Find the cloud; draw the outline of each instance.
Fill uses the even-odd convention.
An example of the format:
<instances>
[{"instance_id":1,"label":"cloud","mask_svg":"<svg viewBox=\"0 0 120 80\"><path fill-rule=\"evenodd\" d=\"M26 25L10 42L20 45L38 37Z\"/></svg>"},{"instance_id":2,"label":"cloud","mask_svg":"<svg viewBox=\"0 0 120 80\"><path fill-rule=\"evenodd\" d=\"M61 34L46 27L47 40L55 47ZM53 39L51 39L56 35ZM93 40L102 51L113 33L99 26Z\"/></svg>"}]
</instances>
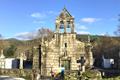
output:
<instances>
[{"instance_id":1,"label":"cloud","mask_svg":"<svg viewBox=\"0 0 120 80\"><path fill-rule=\"evenodd\" d=\"M40 29L42 29L42 27L39 27L34 30L30 32L24 32L18 33L13 37L20 40L30 40L38 38L41 36L39 30ZM48 31L48 28L43 27L46 29L43 31L43 35L44 33L44 31Z\"/></svg>"},{"instance_id":2,"label":"cloud","mask_svg":"<svg viewBox=\"0 0 120 80\"><path fill-rule=\"evenodd\" d=\"M78 30L87 30L89 28L85 27L87 26L81 25L78 27Z\"/></svg>"},{"instance_id":3,"label":"cloud","mask_svg":"<svg viewBox=\"0 0 120 80\"><path fill-rule=\"evenodd\" d=\"M51 11L46 12L49 14L55 15L58 15L59 13L51 10Z\"/></svg>"},{"instance_id":4,"label":"cloud","mask_svg":"<svg viewBox=\"0 0 120 80\"><path fill-rule=\"evenodd\" d=\"M84 18L80 19L81 22L92 23L97 22L95 21L101 20L97 18L93 18L87 17L89 18Z\"/></svg>"},{"instance_id":5,"label":"cloud","mask_svg":"<svg viewBox=\"0 0 120 80\"><path fill-rule=\"evenodd\" d=\"M76 31L78 35L79 34L90 34L90 32L86 31Z\"/></svg>"},{"instance_id":6,"label":"cloud","mask_svg":"<svg viewBox=\"0 0 120 80\"><path fill-rule=\"evenodd\" d=\"M107 32L105 32L98 35L105 36L109 36L109 33Z\"/></svg>"},{"instance_id":7,"label":"cloud","mask_svg":"<svg viewBox=\"0 0 120 80\"><path fill-rule=\"evenodd\" d=\"M89 34L91 33L85 30L88 30L88 27L84 25L80 25L80 23L75 23L75 27L76 25L75 30L77 33L78 34Z\"/></svg>"},{"instance_id":8,"label":"cloud","mask_svg":"<svg viewBox=\"0 0 120 80\"><path fill-rule=\"evenodd\" d=\"M36 18L44 18L48 16L46 15L58 15L58 12L54 11L50 10L52 11L41 12L43 13L39 12L35 12L30 15L31 17Z\"/></svg>"},{"instance_id":9,"label":"cloud","mask_svg":"<svg viewBox=\"0 0 120 80\"><path fill-rule=\"evenodd\" d=\"M32 13L30 16L34 18L33 21L33 23L37 24L35 23L40 24L44 24L45 22L46 16L48 16L44 13L43 13L35 12L37 13Z\"/></svg>"},{"instance_id":10,"label":"cloud","mask_svg":"<svg viewBox=\"0 0 120 80\"><path fill-rule=\"evenodd\" d=\"M87 32L86 30L88 30L88 27L84 25L80 25L80 23L75 23L75 27L76 25L75 29L77 32L81 31L84 32L82 31ZM82 32L80 32L80 33L81 33Z\"/></svg>"},{"instance_id":11,"label":"cloud","mask_svg":"<svg viewBox=\"0 0 120 80\"><path fill-rule=\"evenodd\" d=\"M31 16L31 17L36 18L45 18L46 16L46 14L44 13L34 12L36 13L32 13Z\"/></svg>"},{"instance_id":12,"label":"cloud","mask_svg":"<svg viewBox=\"0 0 120 80\"><path fill-rule=\"evenodd\" d=\"M44 24L46 22L42 20L34 20L33 23L37 23Z\"/></svg>"},{"instance_id":13,"label":"cloud","mask_svg":"<svg viewBox=\"0 0 120 80\"><path fill-rule=\"evenodd\" d=\"M98 35L104 36L107 34L104 33L102 33Z\"/></svg>"},{"instance_id":14,"label":"cloud","mask_svg":"<svg viewBox=\"0 0 120 80\"><path fill-rule=\"evenodd\" d=\"M27 32L17 33L15 36L15 38L22 40L29 40L35 38L37 34L37 32L33 31L35 32Z\"/></svg>"},{"instance_id":15,"label":"cloud","mask_svg":"<svg viewBox=\"0 0 120 80\"><path fill-rule=\"evenodd\" d=\"M76 28L75 26L75 28L78 30L87 30L88 28L88 27L84 25L80 25L80 23L75 23Z\"/></svg>"},{"instance_id":16,"label":"cloud","mask_svg":"<svg viewBox=\"0 0 120 80\"><path fill-rule=\"evenodd\" d=\"M51 10L51 11L38 12L34 12L29 15L33 18L33 23L36 23L39 24L37 23L44 24L46 20L49 20L48 17L51 18L49 17L58 15L58 12L54 11ZM48 15L50 16L47 16Z\"/></svg>"}]
</instances>

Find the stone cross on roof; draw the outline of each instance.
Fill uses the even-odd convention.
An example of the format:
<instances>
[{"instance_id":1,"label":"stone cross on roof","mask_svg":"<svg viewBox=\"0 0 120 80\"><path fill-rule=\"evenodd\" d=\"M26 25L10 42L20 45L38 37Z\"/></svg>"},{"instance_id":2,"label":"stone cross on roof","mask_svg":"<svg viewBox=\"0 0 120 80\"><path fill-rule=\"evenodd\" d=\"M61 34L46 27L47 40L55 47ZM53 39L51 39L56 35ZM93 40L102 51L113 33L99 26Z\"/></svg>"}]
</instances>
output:
<instances>
[{"instance_id":1,"label":"stone cross on roof","mask_svg":"<svg viewBox=\"0 0 120 80\"><path fill-rule=\"evenodd\" d=\"M62 19L69 17L72 17L70 13L69 13L65 7L64 7L62 11L59 16L59 18L63 18Z\"/></svg>"}]
</instances>

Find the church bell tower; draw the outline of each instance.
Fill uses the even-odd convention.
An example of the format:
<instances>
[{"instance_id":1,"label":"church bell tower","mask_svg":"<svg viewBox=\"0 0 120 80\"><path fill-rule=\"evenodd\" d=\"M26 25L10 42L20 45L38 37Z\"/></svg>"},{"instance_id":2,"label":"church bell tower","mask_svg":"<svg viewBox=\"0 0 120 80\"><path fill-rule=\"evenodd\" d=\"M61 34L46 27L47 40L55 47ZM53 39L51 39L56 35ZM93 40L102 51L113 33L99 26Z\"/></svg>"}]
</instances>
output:
<instances>
[{"instance_id":1,"label":"church bell tower","mask_svg":"<svg viewBox=\"0 0 120 80\"><path fill-rule=\"evenodd\" d=\"M70 29L69 33L74 33L74 19L69 12L68 12L66 8L65 7L57 18L56 21L56 33L68 33L67 29L69 28ZM65 31L62 32L60 31L61 29Z\"/></svg>"},{"instance_id":2,"label":"church bell tower","mask_svg":"<svg viewBox=\"0 0 120 80\"><path fill-rule=\"evenodd\" d=\"M71 15L67 10L68 9L64 8L63 9L60 14L56 19L55 24L55 29L56 27L55 32L56 43L60 46L58 47L63 47L59 44L61 43L62 44L63 43L67 45L68 43L69 42L67 41L76 39L76 34L74 28L75 30L74 21L74 17L72 16ZM71 37L72 39L69 38L69 40L68 39L68 37Z\"/></svg>"},{"instance_id":3,"label":"church bell tower","mask_svg":"<svg viewBox=\"0 0 120 80\"><path fill-rule=\"evenodd\" d=\"M55 24L55 29L56 27L55 32L55 34L56 44L59 49L58 52L59 50L58 56L59 54L59 67L64 66L66 70L70 70L71 68L71 52L73 51L74 43L76 39L76 34L74 28L75 30L74 21L74 17L68 12L66 8L63 8L63 9L60 14L56 19Z\"/></svg>"}]
</instances>

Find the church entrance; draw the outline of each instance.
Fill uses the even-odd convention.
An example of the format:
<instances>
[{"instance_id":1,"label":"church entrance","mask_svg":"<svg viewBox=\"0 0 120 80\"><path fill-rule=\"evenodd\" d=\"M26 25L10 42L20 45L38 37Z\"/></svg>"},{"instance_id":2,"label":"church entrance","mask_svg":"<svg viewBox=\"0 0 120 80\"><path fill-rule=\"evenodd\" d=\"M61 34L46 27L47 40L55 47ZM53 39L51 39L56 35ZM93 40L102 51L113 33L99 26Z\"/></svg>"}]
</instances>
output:
<instances>
[{"instance_id":1,"label":"church entrance","mask_svg":"<svg viewBox=\"0 0 120 80\"><path fill-rule=\"evenodd\" d=\"M64 69L66 70L70 70L71 66L71 61L69 60L62 60L62 67L66 68Z\"/></svg>"}]
</instances>

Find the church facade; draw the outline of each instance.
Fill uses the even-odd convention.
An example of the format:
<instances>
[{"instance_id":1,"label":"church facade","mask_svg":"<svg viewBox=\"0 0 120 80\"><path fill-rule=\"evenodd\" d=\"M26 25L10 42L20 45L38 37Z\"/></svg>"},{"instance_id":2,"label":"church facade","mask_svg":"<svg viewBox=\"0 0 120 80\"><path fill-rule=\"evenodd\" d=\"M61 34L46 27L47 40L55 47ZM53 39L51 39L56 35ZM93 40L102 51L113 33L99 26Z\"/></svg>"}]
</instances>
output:
<instances>
[{"instance_id":1,"label":"church facade","mask_svg":"<svg viewBox=\"0 0 120 80\"><path fill-rule=\"evenodd\" d=\"M64 67L66 71L67 70L79 70L79 65L81 64L77 63L77 60L81 58L82 57L86 58L85 59L85 65L92 66L93 62L93 58L91 50L91 47L92 49L89 39L88 42L82 42L76 39L76 35L74 21L74 17L72 17L72 15L68 12L66 8L64 8L60 14L56 19L55 23L55 27L54 38L50 41L44 41L43 39L41 46L42 51L41 64L41 71L42 75L45 75L50 76L50 72L53 71L55 71L61 67ZM37 64L32 64L35 65Z\"/></svg>"}]
</instances>

